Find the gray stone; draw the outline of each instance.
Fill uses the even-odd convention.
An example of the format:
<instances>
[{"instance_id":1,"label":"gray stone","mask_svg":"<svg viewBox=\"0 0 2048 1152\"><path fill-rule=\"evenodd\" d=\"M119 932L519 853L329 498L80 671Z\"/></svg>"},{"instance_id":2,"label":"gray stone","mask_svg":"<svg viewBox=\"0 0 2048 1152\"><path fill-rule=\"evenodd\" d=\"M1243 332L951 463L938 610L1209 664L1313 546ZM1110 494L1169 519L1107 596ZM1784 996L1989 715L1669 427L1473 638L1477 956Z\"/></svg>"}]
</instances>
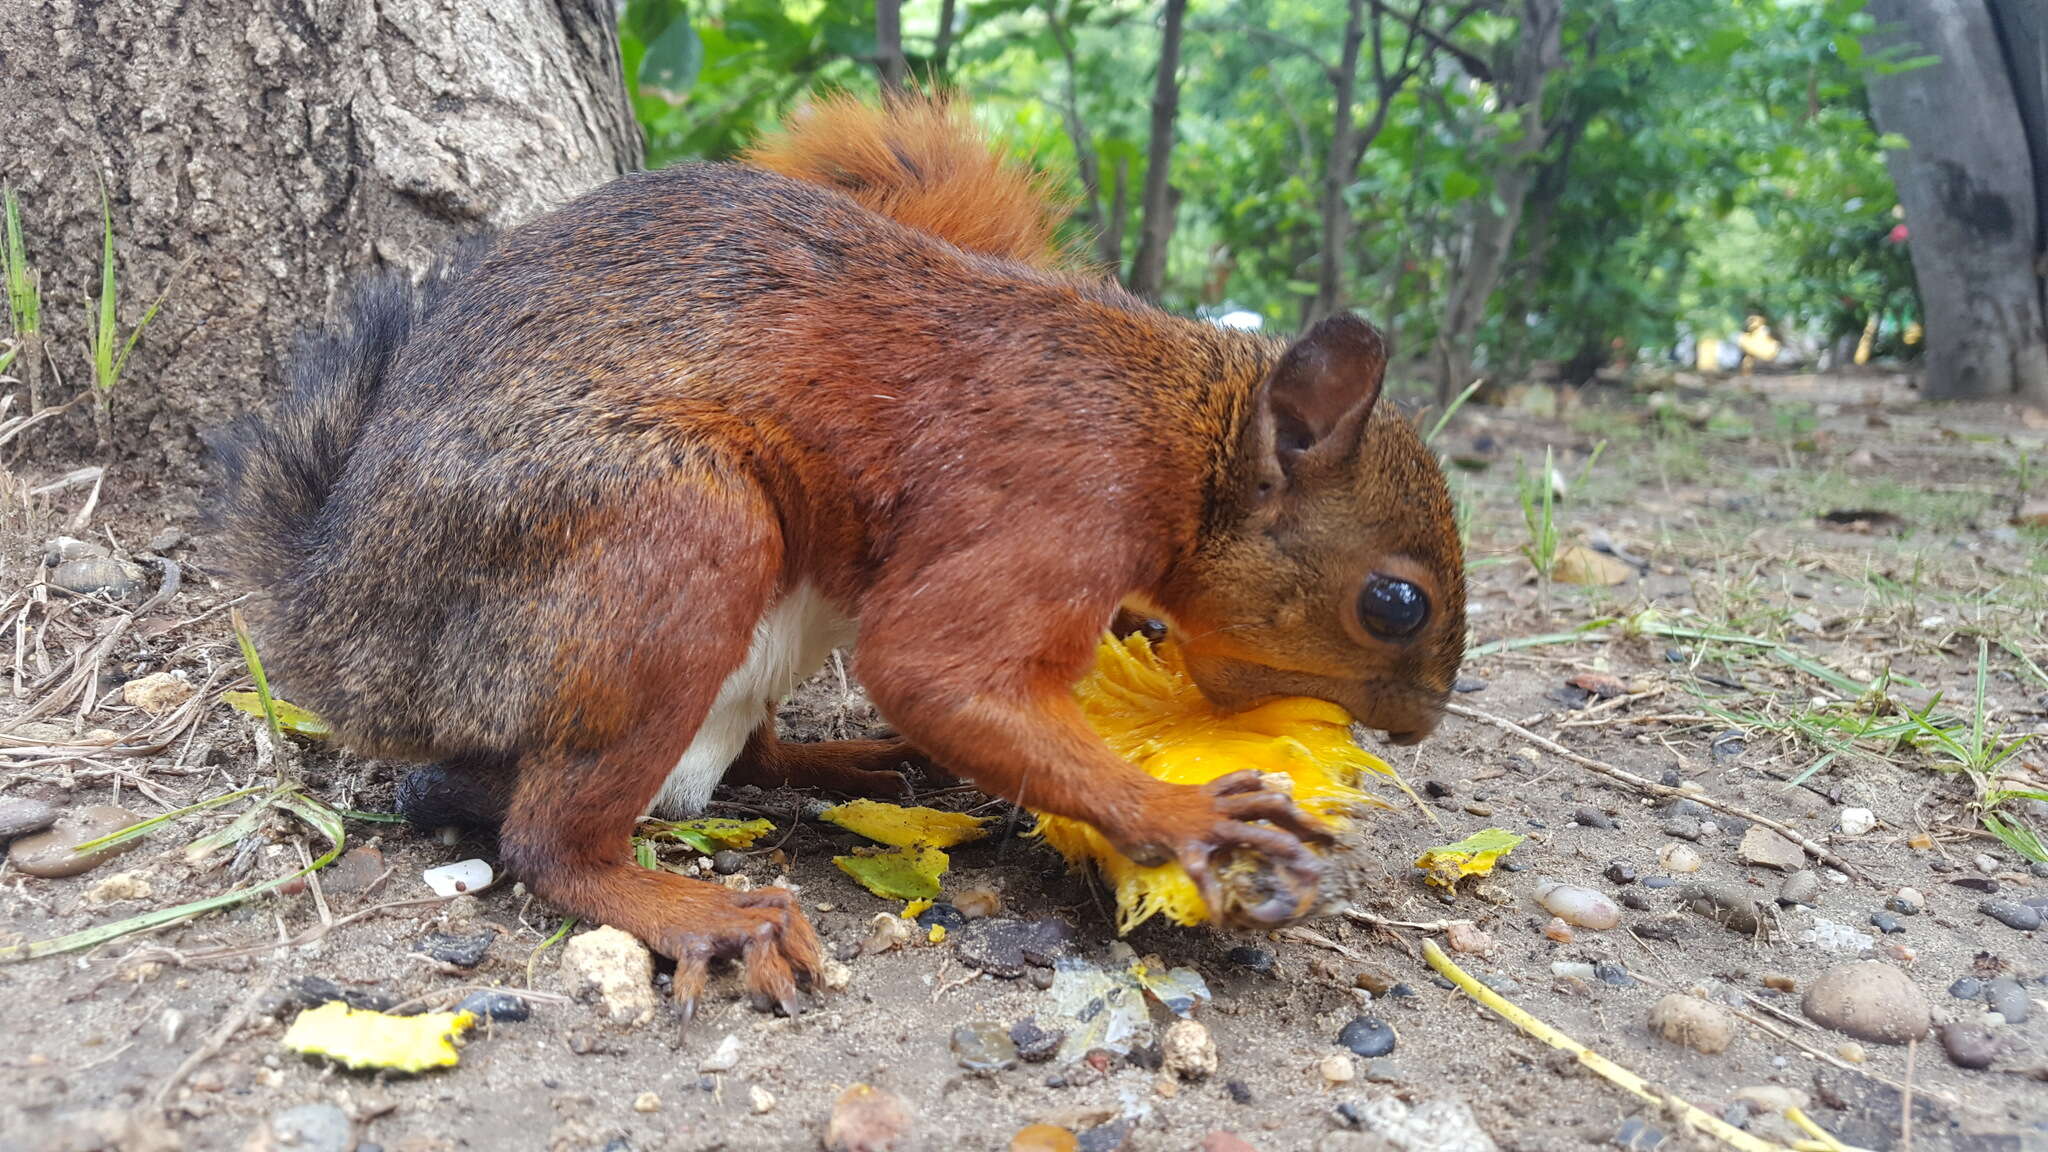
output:
<instances>
[{"instance_id":1,"label":"gray stone","mask_svg":"<svg viewBox=\"0 0 2048 1152\"><path fill-rule=\"evenodd\" d=\"M1943 1025L1940 1031L1940 1038L1944 1049L1952 1062L1961 1068L1979 1070L1989 1067L1995 1060L1999 1047L1997 1037L1988 1029L1960 1021L1953 1021Z\"/></svg>"},{"instance_id":2,"label":"gray stone","mask_svg":"<svg viewBox=\"0 0 2048 1152\"><path fill-rule=\"evenodd\" d=\"M47 830L17 839L11 845L7 857L14 868L27 875L46 878L57 878L77 875L138 846L143 841L140 837L82 852L74 851L76 846L108 835L140 822L141 818L118 807L99 805L67 810Z\"/></svg>"},{"instance_id":3,"label":"gray stone","mask_svg":"<svg viewBox=\"0 0 2048 1152\"><path fill-rule=\"evenodd\" d=\"M41 801L19 797L0 798L0 841L5 841L47 829L57 818L57 810Z\"/></svg>"},{"instance_id":4,"label":"gray stone","mask_svg":"<svg viewBox=\"0 0 2048 1152\"><path fill-rule=\"evenodd\" d=\"M1019 1054L1017 1046L1005 1028L991 1023L975 1023L958 1027L952 1032L951 1049L959 1065L970 1072L980 1075L991 1075L1016 1065Z\"/></svg>"},{"instance_id":5,"label":"gray stone","mask_svg":"<svg viewBox=\"0 0 2048 1152\"><path fill-rule=\"evenodd\" d=\"M2031 1012L2030 998L2017 980L2010 976L2001 976L1991 981L1986 988L1987 1001L1991 1010L2000 1013L2010 1024L2018 1024L2027 1020Z\"/></svg>"},{"instance_id":6,"label":"gray stone","mask_svg":"<svg viewBox=\"0 0 2048 1152\"><path fill-rule=\"evenodd\" d=\"M354 1146L352 1124L345 1112L332 1104L311 1104L288 1109L273 1116L270 1121L270 1131L276 1145L292 1152L349 1152Z\"/></svg>"},{"instance_id":7,"label":"gray stone","mask_svg":"<svg viewBox=\"0 0 2048 1152\"><path fill-rule=\"evenodd\" d=\"M1979 902L1978 911L2017 931L2032 932L2042 925L2042 915L2040 911L2017 901L1994 898Z\"/></svg>"}]
</instances>

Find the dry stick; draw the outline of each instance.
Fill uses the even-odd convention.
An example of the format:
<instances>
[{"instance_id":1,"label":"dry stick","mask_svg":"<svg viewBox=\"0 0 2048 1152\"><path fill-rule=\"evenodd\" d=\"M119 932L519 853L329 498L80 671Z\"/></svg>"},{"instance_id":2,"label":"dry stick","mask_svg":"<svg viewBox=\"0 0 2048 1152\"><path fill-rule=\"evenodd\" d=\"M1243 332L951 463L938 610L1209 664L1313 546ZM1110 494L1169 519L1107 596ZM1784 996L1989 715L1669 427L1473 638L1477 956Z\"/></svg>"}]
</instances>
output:
<instances>
[{"instance_id":1,"label":"dry stick","mask_svg":"<svg viewBox=\"0 0 2048 1152\"><path fill-rule=\"evenodd\" d=\"M1867 883L1872 883L1869 876L1825 847L1784 824L1702 793L1690 792L1650 780L1583 755L1511 721L1461 704L1446 704L1446 711L1507 731L1571 762L1650 795L1690 799L1702 805L1770 829L1796 844L1809 855L1845 874Z\"/></svg>"},{"instance_id":2,"label":"dry stick","mask_svg":"<svg viewBox=\"0 0 2048 1152\"><path fill-rule=\"evenodd\" d=\"M1901 1091L1902 1109L1902 1145L1905 1152L1911 1152L1913 1143L1912 1112L1914 1066L1917 1049L1917 1038L1909 1039L1907 1053L1904 1085Z\"/></svg>"}]
</instances>

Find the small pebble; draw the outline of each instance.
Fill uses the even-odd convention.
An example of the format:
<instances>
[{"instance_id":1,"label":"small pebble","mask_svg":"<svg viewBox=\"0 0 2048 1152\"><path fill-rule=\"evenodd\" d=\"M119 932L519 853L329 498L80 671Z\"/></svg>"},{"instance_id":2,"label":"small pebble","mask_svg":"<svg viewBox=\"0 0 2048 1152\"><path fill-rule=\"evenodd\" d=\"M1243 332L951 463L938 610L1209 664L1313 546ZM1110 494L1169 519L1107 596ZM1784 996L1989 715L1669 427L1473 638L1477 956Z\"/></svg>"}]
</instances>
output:
<instances>
[{"instance_id":1,"label":"small pebble","mask_svg":"<svg viewBox=\"0 0 2048 1152\"><path fill-rule=\"evenodd\" d=\"M2042 923L2042 913L2038 910L2020 902L1999 898L1993 898L1979 902L1978 911L2015 930L2029 932L2038 929Z\"/></svg>"},{"instance_id":2,"label":"small pebble","mask_svg":"<svg viewBox=\"0 0 2048 1152\"><path fill-rule=\"evenodd\" d=\"M1346 1084L1354 1080L1356 1075L1355 1062L1349 1055L1338 1053L1327 1056L1321 1060L1318 1067L1322 1078L1327 1084L1334 1085Z\"/></svg>"},{"instance_id":3,"label":"small pebble","mask_svg":"<svg viewBox=\"0 0 2048 1152\"><path fill-rule=\"evenodd\" d=\"M1827 970L1810 985L1801 1004L1806 1015L1816 1023L1866 1042L1901 1044L1926 1035L1930 1027L1929 1007L1919 990L1905 974L1893 966L1872 960L1835 965Z\"/></svg>"},{"instance_id":4,"label":"small pebble","mask_svg":"<svg viewBox=\"0 0 2048 1152\"><path fill-rule=\"evenodd\" d=\"M1051 1059L1057 1052L1065 1036L1064 1030L1042 1028L1033 1017L1027 1017L1011 1025L1009 1035L1020 1059L1033 1063L1043 1062Z\"/></svg>"},{"instance_id":5,"label":"small pebble","mask_svg":"<svg viewBox=\"0 0 2048 1152\"><path fill-rule=\"evenodd\" d=\"M1269 974L1274 970L1275 958L1273 951L1255 946L1242 945L1231 948L1227 954L1227 958L1231 964L1261 975Z\"/></svg>"},{"instance_id":6,"label":"small pebble","mask_svg":"<svg viewBox=\"0 0 2048 1152\"><path fill-rule=\"evenodd\" d=\"M1987 1002L1991 1010L2001 1015L2008 1023L2017 1024L2025 1022L2031 1014L2031 1005L2029 997L2017 980L2010 976L2001 976L1991 981L1986 987Z\"/></svg>"},{"instance_id":7,"label":"small pebble","mask_svg":"<svg viewBox=\"0 0 2048 1152\"><path fill-rule=\"evenodd\" d=\"M1817 906L1821 890L1820 876L1811 871L1803 870L1789 874L1780 886L1776 898L1779 904L1786 907L1802 905L1810 907Z\"/></svg>"},{"instance_id":8,"label":"small pebble","mask_svg":"<svg viewBox=\"0 0 2048 1152\"><path fill-rule=\"evenodd\" d=\"M1884 933L1889 934L1901 933L1905 931L1905 927L1897 915L1887 911L1881 911L1871 914L1870 923Z\"/></svg>"},{"instance_id":9,"label":"small pebble","mask_svg":"<svg viewBox=\"0 0 2048 1152\"><path fill-rule=\"evenodd\" d=\"M1873 830L1877 823L1876 817L1870 809L1858 807L1849 807L1842 810L1838 818L1838 828L1844 834L1850 836L1861 836Z\"/></svg>"},{"instance_id":10,"label":"small pebble","mask_svg":"<svg viewBox=\"0 0 2048 1152\"><path fill-rule=\"evenodd\" d=\"M1837 1051L1838 1057L1849 1063L1864 1063L1867 1059L1867 1050L1860 1044L1853 1041L1847 1041L1838 1046Z\"/></svg>"},{"instance_id":11,"label":"small pebble","mask_svg":"<svg viewBox=\"0 0 2048 1152\"><path fill-rule=\"evenodd\" d=\"M1807 856L1799 845L1770 829L1754 825L1743 835L1739 848L1742 858L1749 863L1786 872L1796 871L1804 865Z\"/></svg>"},{"instance_id":12,"label":"small pebble","mask_svg":"<svg viewBox=\"0 0 2048 1152\"><path fill-rule=\"evenodd\" d=\"M976 920L996 915L1001 909L1001 895L998 890L988 887L979 887L960 892L953 900L954 905L966 920Z\"/></svg>"},{"instance_id":13,"label":"small pebble","mask_svg":"<svg viewBox=\"0 0 2048 1152\"><path fill-rule=\"evenodd\" d=\"M296 1152L348 1152L354 1145L353 1126L346 1112L331 1104L310 1104L287 1109L273 1116L269 1122L271 1141L252 1142L253 1147L266 1148L274 1146L292 1149Z\"/></svg>"},{"instance_id":14,"label":"small pebble","mask_svg":"<svg viewBox=\"0 0 2048 1152\"><path fill-rule=\"evenodd\" d=\"M1197 1152L1258 1152L1257 1148L1232 1132L1218 1130L1206 1134Z\"/></svg>"},{"instance_id":15,"label":"small pebble","mask_svg":"<svg viewBox=\"0 0 2048 1152\"><path fill-rule=\"evenodd\" d=\"M1735 1038L1735 1017L1725 1009L1709 1001L1688 995L1673 993L1663 997L1651 1008L1648 1021L1652 1031L1667 1041L1689 1047L1706 1054L1716 1054L1726 1050Z\"/></svg>"},{"instance_id":16,"label":"small pebble","mask_svg":"<svg viewBox=\"0 0 2048 1152\"><path fill-rule=\"evenodd\" d=\"M900 1152L908 1147L915 1116L909 1101L896 1093L857 1082L839 1094L834 1103L823 1141L828 1152Z\"/></svg>"},{"instance_id":17,"label":"small pebble","mask_svg":"<svg viewBox=\"0 0 2048 1152\"><path fill-rule=\"evenodd\" d=\"M1644 878L1640 881L1644 887L1652 889L1660 889L1673 886L1677 881L1672 877L1663 875L1653 875Z\"/></svg>"},{"instance_id":18,"label":"small pebble","mask_svg":"<svg viewBox=\"0 0 2048 1152\"><path fill-rule=\"evenodd\" d=\"M1614 820L1601 810L1589 806L1577 808L1572 819L1581 826L1606 830L1610 830L1616 827Z\"/></svg>"},{"instance_id":19,"label":"small pebble","mask_svg":"<svg viewBox=\"0 0 2048 1152\"><path fill-rule=\"evenodd\" d=\"M529 1019L530 1009L525 999L509 993L487 990L480 990L470 994L457 1004L456 1010L469 1012L481 1019L505 1022L517 1022Z\"/></svg>"},{"instance_id":20,"label":"small pebble","mask_svg":"<svg viewBox=\"0 0 2048 1152\"><path fill-rule=\"evenodd\" d=\"M1228 1080L1225 1085L1226 1092L1235 1104L1242 1105L1249 1105L1255 1098L1249 1086L1240 1080Z\"/></svg>"},{"instance_id":21,"label":"small pebble","mask_svg":"<svg viewBox=\"0 0 2048 1152\"><path fill-rule=\"evenodd\" d=\"M1667 821L1663 827L1663 832L1669 836L1688 841L1698 841L1703 833L1700 820L1696 817L1682 816Z\"/></svg>"},{"instance_id":22,"label":"small pebble","mask_svg":"<svg viewBox=\"0 0 2048 1152\"><path fill-rule=\"evenodd\" d=\"M629 934L607 925L572 937L563 946L561 969L573 990L595 989L612 1022L633 1027L652 1020L658 1004L652 984L653 958L645 944Z\"/></svg>"},{"instance_id":23,"label":"small pebble","mask_svg":"<svg viewBox=\"0 0 2048 1152\"><path fill-rule=\"evenodd\" d=\"M1785 974L1772 972L1763 974L1761 981L1766 987L1779 991L1789 993L1796 989L1795 980L1790 976Z\"/></svg>"},{"instance_id":24,"label":"small pebble","mask_svg":"<svg viewBox=\"0 0 2048 1152\"><path fill-rule=\"evenodd\" d=\"M1977 871L1986 875L1995 875L2002 869L1996 858L1989 855L1980 853L1974 857L1973 864Z\"/></svg>"},{"instance_id":25,"label":"small pebble","mask_svg":"<svg viewBox=\"0 0 2048 1152\"><path fill-rule=\"evenodd\" d=\"M57 820L58 812L52 806L37 800L18 797L0 797L0 843L49 828Z\"/></svg>"},{"instance_id":26,"label":"small pebble","mask_svg":"<svg viewBox=\"0 0 2048 1152\"><path fill-rule=\"evenodd\" d=\"M749 1100L751 1111L757 1115L765 1114L773 1109L777 1102L776 1097L765 1087L758 1085L752 1085L749 1089Z\"/></svg>"},{"instance_id":27,"label":"small pebble","mask_svg":"<svg viewBox=\"0 0 2048 1152\"><path fill-rule=\"evenodd\" d=\"M1651 909L1651 899L1645 891L1639 888L1625 888L1621 894L1621 901L1624 906L1631 909L1640 911Z\"/></svg>"},{"instance_id":28,"label":"small pebble","mask_svg":"<svg viewBox=\"0 0 2048 1152\"><path fill-rule=\"evenodd\" d=\"M958 1027L952 1032L951 1049L959 1065L970 1072L980 1075L992 1075L1017 1064L1018 1051L1007 1030L997 1025L986 1023L974 1023Z\"/></svg>"},{"instance_id":29,"label":"small pebble","mask_svg":"<svg viewBox=\"0 0 2048 1152\"><path fill-rule=\"evenodd\" d=\"M190 682L170 672L158 672L129 681L122 685L122 701L153 716L164 714L190 699L198 691Z\"/></svg>"},{"instance_id":30,"label":"small pebble","mask_svg":"<svg viewBox=\"0 0 2048 1152\"><path fill-rule=\"evenodd\" d=\"M60 878L78 875L140 845L142 838L130 839L84 852L75 851L76 846L111 834L140 822L142 818L121 808L103 805L95 805L65 811L45 830L16 839L9 848L8 859L13 868L27 875L45 878Z\"/></svg>"},{"instance_id":31,"label":"small pebble","mask_svg":"<svg viewBox=\"0 0 2048 1152\"><path fill-rule=\"evenodd\" d=\"M1735 932L1753 936L1761 932L1765 923L1765 913L1745 884L1689 884L1680 893L1691 911L1714 921Z\"/></svg>"},{"instance_id":32,"label":"small pebble","mask_svg":"<svg viewBox=\"0 0 2048 1152\"><path fill-rule=\"evenodd\" d=\"M1698 852L1686 844L1678 843L1665 845L1658 853L1659 864L1666 871L1673 874L1687 874L1696 872L1700 869L1702 861Z\"/></svg>"},{"instance_id":33,"label":"small pebble","mask_svg":"<svg viewBox=\"0 0 2048 1152\"><path fill-rule=\"evenodd\" d=\"M1572 941L1573 935L1572 928L1559 917L1552 917L1544 926L1543 933L1546 938L1559 943L1568 943Z\"/></svg>"},{"instance_id":34,"label":"small pebble","mask_svg":"<svg viewBox=\"0 0 2048 1152\"><path fill-rule=\"evenodd\" d=\"M488 886L495 875L489 863L481 859L470 859L425 870L422 874L422 881L438 896L451 897L462 893L478 891Z\"/></svg>"},{"instance_id":35,"label":"small pebble","mask_svg":"<svg viewBox=\"0 0 2048 1152\"><path fill-rule=\"evenodd\" d=\"M128 600L140 586L144 571L137 565L100 555L65 561L52 569L47 579L50 585L81 596L88 596L103 593L116 600Z\"/></svg>"},{"instance_id":36,"label":"small pebble","mask_svg":"<svg viewBox=\"0 0 2048 1152\"><path fill-rule=\"evenodd\" d=\"M1193 1019L1180 1019L1168 1026L1159 1041L1163 1069L1180 1080L1200 1080L1214 1074L1219 1062L1217 1047L1206 1026Z\"/></svg>"},{"instance_id":37,"label":"small pebble","mask_svg":"<svg viewBox=\"0 0 2048 1152\"><path fill-rule=\"evenodd\" d=\"M1484 690L1489 686L1487 681L1477 677L1465 675L1460 675L1454 680L1453 691L1463 694L1475 693Z\"/></svg>"},{"instance_id":38,"label":"small pebble","mask_svg":"<svg viewBox=\"0 0 2048 1152\"><path fill-rule=\"evenodd\" d=\"M496 938L496 933L488 931L472 935L429 934L415 946L415 951L423 952L438 961L460 968L475 968L482 962L487 951Z\"/></svg>"},{"instance_id":39,"label":"small pebble","mask_svg":"<svg viewBox=\"0 0 2048 1152\"><path fill-rule=\"evenodd\" d=\"M1995 879L1983 876L1967 875L1954 878L1949 881L1951 885L1987 895L1993 895L2000 891L2000 886Z\"/></svg>"},{"instance_id":40,"label":"small pebble","mask_svg":"<svg viewBox=\"0 0 2048 1152\"><path fill-rule=\"evenodd\" d=\"M1453 922L1446 931L1446 937L1453 951L1470 954L1490 951L1494 945L1493 937L1469 922Z\"/></svg>"},{"instance_id":41,"label":"small pebble","mask_svg":"<svg viewBox=\"0 0 2048 1152\"><path fill-rule=\"evenodd\" d=\"M1611 930L1620 923L1620 910L1613 900L1597 890L1564 884L1543 881L1537 885L1536 900L1544 909L1567 924L1596 931Z\"/></svg>"},{"instance_id":42,"label":"small pebble","mask_svg":"<svg viewBox=\"0 0 2048 1152\"><path fill-rule=\"evenodd\" d=\"M1590 981L1597 978L1597 971L1592 963L1568 961L1555 961L1550 965L1553 976L1564 979L1572 979L1582 981Z\"/></svg>"},{"instance_id":43,"label":"small pebble","mask_svg":"<svg viewBox=\"0 0 2048 1152\"><path fill-rule=\"evenodd\" d=\"M1990 1030L1960 1021L1951 1021L1940 1028L1940 1038L1944 1049L1952 1062L1960 1068L1976 1070L1987 1068L1995 1061L1999 1047L1997 1038Z\"/></svg>"},{"instance_id":44,"label":"small pebble","mask_svg":"<svg viewBox=\"0 0 2048 1152\"><path fill-rule=\"evenodd\" d=\"M713 872L719 875L732 875L743 871L747 858L740 852L730 849L721 849L711 856Z\"/></svg>"},{"instance_id":45,"label":"small pebble","mask_svg":"<svg viewBox=\"0 0 2048 1152\"><path fill-rule=\"evenodd\" d=\"M1387 1055L1396 1048L1397 1036L1393 1027L1386 1021L1373 1017L1359 1016L1347 1023L1339 1033L1338 1042L1357 1055L1368 1059Z\"/></svg>"},{"instance_id":46,"label":"small pebble","mask_svg":"<svg viewBox=\"0 0 2048 1152\"><path fill-rule=\"evenodd\" d=\"M1637 986L1638 982L1623 965L1613 962L1603 961L1595 964L1595 974L1602 982L1611 986L1624 988Z\"/></svg>"},{"instance_id":47,"label":"small pebble","mask_svg":"<svg viewBox=\"0 0 2048 1152\"><path fill-rule=\"evenodd\" d=\"M742 1050L741 1042L736 1034L727 1033L711 1052L699 1061L696 1069L701 1073L719 1074L732 1071L739 1062Z\"/></svg>"},{"instance_id":48,"label":"small pebble","mask_svg":"<svg viewBox=\"0 0 2048 1152\"><path fill-rule=\"evenodd\" d=\"M1617 885L1626 885L1634 883L1638 878L1637 873L1633 866L1621 860L1610 861L1602 873L1611 882Z\"/></svg>"},{"instance_id":49,"label":"small pebble","mask_svg":"<svg viewBox=\"0 0 2048 1152\"><path fill-rule=\"evenodd\" d=\"M1888 907L1892 910L1905 915L1917 915L1925 908L1925 896L1918 890L1911 887L1902 887L1895 892L1888 902Z\"/></svg>"},{"instance_id":50,"label":"small pebble","mask_svg":"<svg viewBox=\"0 0 2048 1152\"><path fill-rule=\"evenodd\" d=\"M1627 1152L1648 1152L1662 1147L1666 1139L1664 1132L1640 1117L1631 1117L1624 1121L1615 1137L1616 1145Z\"/></svg>"},{"instance_id":51,"label":"small pebble","mask_svg":"<svg viewBox=\"0 0 2048 1152\"><path fill-rule=\"evenodd\" d=\"M1951 997L1963 1000L1977 1000L1983 998L1985 994L1984 985L1979 980L1969 977L1963 977L1958 979L1949 986L1948 993Z\"/></svg>"},{"instance_id":52,"label":"small pebble","mask_svg":"<svg viewBox=\"0 0 2048 1152\"><path fill-rule=\"evenodd\" d=\"M646 1114L658 1112L661 1108L661 1101L659 1096L651 1091L644 1091L637 1096L633 1102L632 1106L635 1112Z\"/></svg>"}]
</instances>

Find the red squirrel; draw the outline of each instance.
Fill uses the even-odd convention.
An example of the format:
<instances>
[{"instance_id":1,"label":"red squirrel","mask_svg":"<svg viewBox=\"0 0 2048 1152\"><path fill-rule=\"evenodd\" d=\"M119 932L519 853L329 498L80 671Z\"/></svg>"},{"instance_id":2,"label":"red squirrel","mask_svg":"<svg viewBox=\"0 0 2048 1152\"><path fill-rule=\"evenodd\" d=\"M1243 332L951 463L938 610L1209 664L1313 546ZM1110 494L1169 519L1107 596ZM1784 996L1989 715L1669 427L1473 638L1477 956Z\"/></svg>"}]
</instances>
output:
<instances>
[{"instance_id":1,"label":"red squirrel","mask_svg":"<svg viewBox=\"0 0 2048 1152\"><path fill-rule=\"evenodd\" d=\"M1120 604L1169 620L1200 690L1229 709L1281 695L1319 696L1405 744L1433 730L1461 662L1466 632L1462 551L1442 470L1409 423L1378 402L1389 348L1377 329L1350 314L1327 318L1290 343L1167 314L1090 272L1062 270L1053 241L1057 213L1041 179L998 156L957 102L915 96L874 108L846 98L819 104L737 164L693 163L626 176L454 257L418 284L389 275L362 288L345 323L301 347L284 401L223 437L216 519L224 554L256 592L249 614L272 678L362 754L438 763L409 804L496 822L505 865L560 911L627 930L677 962L674 997L689 1012L715 958L741 958L755 1003L791 1011L822 961L818 940L787 889L741 891L633 864L627 839L641 814L698 812L721 779L893 793L902 763L922 757L1006 800L1090 822L1134 860L1183 863L1218 909L1217 863L1245 849L1265 857L1276 878L1269 896L1235 913L1247 925L1281 924L1308 912L1320 882L1319 826L1253 772L1194 787L1159 782L1111 752L1086 724L1071 692ZM776 738L774 704L839 646L853 646L855 672L900 739L794 744Z\"/></svg>"}]
</instances>

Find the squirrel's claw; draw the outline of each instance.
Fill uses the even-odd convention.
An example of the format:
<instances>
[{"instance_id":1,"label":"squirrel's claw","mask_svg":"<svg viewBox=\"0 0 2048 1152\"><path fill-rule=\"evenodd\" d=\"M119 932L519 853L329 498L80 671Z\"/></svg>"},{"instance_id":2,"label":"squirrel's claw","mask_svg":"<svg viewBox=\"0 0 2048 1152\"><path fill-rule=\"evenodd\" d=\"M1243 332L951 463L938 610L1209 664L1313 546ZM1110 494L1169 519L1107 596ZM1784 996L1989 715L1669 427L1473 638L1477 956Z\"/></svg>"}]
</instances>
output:
<instances>
[{"instance_id":1,"label":"squirrel's claw","mask_svg":"<svg viewBox=\"0 0 2048 1152\"><path fill-rule=\"evenodd\" d=\"M779 1010L794 1017L804 1009L799 985L809 985L822 967L822 951L817 936L786 889L770 888L729 894L730 905L711 918L665 936L659 950L677 959L671 999L687 1028L707 981L709 962L716 957L738 956L751 1002L762 1011Z\"/></svg>"}]
</instances>

